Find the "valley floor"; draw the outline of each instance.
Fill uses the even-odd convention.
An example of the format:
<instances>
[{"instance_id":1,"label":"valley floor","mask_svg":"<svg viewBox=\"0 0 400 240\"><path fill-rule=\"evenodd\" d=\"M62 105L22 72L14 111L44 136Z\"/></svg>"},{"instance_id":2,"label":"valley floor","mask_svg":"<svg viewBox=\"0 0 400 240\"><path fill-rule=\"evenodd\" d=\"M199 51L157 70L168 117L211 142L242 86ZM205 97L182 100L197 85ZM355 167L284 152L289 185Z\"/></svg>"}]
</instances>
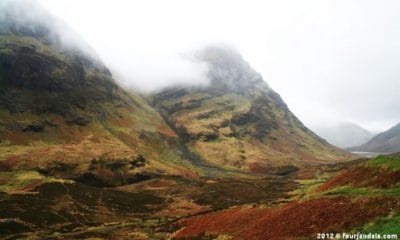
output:
<instances>
[{"instance_id":1,"label":"valley floor","mask_svg":"<svg viewBox=\"0 0 400 240\"><path fill-rule=\"evenodd\" d=\"M358 233L400 234L400 155L390 155L339 164L308 168L286 175L273 175L261 178L188 179L174 176L165 176L118 187L96 187L69 180L58 179L44 176L34 171L0 172L0 239L187 239L317 239L317 233Z\"/></svg>"}]
</instances>

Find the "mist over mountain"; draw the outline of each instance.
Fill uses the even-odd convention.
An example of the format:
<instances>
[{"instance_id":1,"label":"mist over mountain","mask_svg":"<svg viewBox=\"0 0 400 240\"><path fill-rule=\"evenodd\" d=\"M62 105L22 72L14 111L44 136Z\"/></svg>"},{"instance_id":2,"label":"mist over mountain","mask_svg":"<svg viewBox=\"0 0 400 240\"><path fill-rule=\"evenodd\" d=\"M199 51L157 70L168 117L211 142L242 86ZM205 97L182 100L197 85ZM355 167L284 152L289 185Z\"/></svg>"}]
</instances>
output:
<instances>
[{"instance_id":1,"label":"mist over mountain","mask_svg":"<svg viewBox=\"0 0 400 240\"><path fill-rule=\"evenodd\" d=\"M34 1L19 0L1 2L0 14L6 20L0 35L0 155L1 169L12 171L39 169L48 175L78 180L93 185L110 186L119 185L162 173L189 175L190 162L183 160L179 151L178 138L161 117L143 98L120 87L102 61L93 54L88 54L87 42L80 42L78 37L72 41L64 35L77 35L57 19L48 14ZM115 162L121 165L116 172L103 173Z\"/></svg>"},{"instance_id":2,"label":"mist over mountain","mask_svg":"<svg viewBox=\"0 0 400 240\"><path fill-rule=\"evenodd\" d=\"M328 124L324 126L319 125L311 128L317 134L332 144L339 147L344 148L356 146L363 144L370 140L374 135L374 134L358 125L354 123L349 123L344 123L333 125Z\"/></svg>"},{"instance_id":3,"label":"mist over mountain","mask_svg":"<svg viewBox=\"0 0 400 240\"><path fill-rule=\"evenodd\" d=\"M19 147L20 151L3 153L0 158L6 163L11 159L20 159L9 164L5 167L16 171L23 166L49 168L54 164L77 164L84 167L71 167L67 174L69 178L80 179L96 184L119 184L136 179L137 175L148 177L159 174L168 174L218 176L227 172L240 170L244 174L262 173L270 171L277 167L287 167L343 160L350 156L331 146L307 129L290 111L278 94L272 90L257 71L256 73L237 51L225 45L211 45L194 53L192 60L204 65L207 70L207 84L180 85L179 89L173 87L153 96L154 109L145 99L120 87L102 61L93 54L88 54L86 43L77 41L78 37L65 45L65 34L77 35L56 18L48 14L37 5L23 5L24 0L3 2L2 15L7 20L2 29L0 41L0 110L1 115L0 136L4 151L11 147ZM128 170L118 181L86 165L99 158L108 161L119 161L139 155L147 160L145 166ZM45 156L41 156L44 151L49 151Z\"/></svg>"},{"instance_id":4,"label":"mist over mountain","mask_svg":"<svg viewBox=\"0 0 400 240\"><path fill-rule=\"evenodd\" d=\"M259 73L253 70L235 49L223 46L209 46L198 52L198 57L207 64L209 69L208 76L211 84L201 87L172 87L153 95L153 105L160 110L166 120L184 141L188 149L209 163L258 172L267 171L270 167L285 166L301 166L329 161L336 161L350 156L344 152L332 146L305 127L290 111L287 106L278 94L268 86Z\"/></svg>"},{"instance_id":5,"label":"mist over mountain","mask_svg":"<svg viewBox=\"0 0 400 240\"><path fill-rule=\"evenodd\" d=\"M364 144L355 147L349 148L349 150L356 151L372 152L383 153L393 153L400 152L400 124L397 124L388 130L381 133L372 138L372 139Z\"/></svg>"},{"instance_id":6,"label":"mist over mountain","mask_svg":"<svg viewBox=\"0 0 400 240\"><path fill-rule=\"evenodd\" d=\"M94 60L97 60L97 55L91 46L84 41L82 37L69 27L66 23L52 15L47 11L35 0L5 0L0 3L0 34L9 34L29 36L40 39L47 44L51 45L61 50L68 51L73 51L86 55Z\"/></svg>"},{"instance_id":7,"label":"mist over mountain","mask_svg":"<svg viewBox=\"0 0 400 240\"><path fill-rule=\"evenodd\" d=\"M209 0L196 4L174 0L164 2L155 0L145 1L106 0L102 1L55 0L38 0L50 11L63 19L82 35L97 51L111 71L120 74L117 80L122 79L128 85L149 91L166 87L174 83L203 82L205 76L201 66L185 58L185 54L210 43L221 42L235 46L257 71L267 78L269 85L280 94L299 119L308 126L320 123L336 124L345 121L354 122L373 132L385 130L397 123L400 113L392 110L400 107L400 101L396 90L400 87L398 79L399 72L397 57L400 53L397 47L400 37L398 29L400 3L392 0L384 4L377 1L368 1L362 4L357 1L336 2L334 8L331 2L319 1L298 2L293 0L283 1L255 1L251 4L241 0L234 3L224 0L216 2ZM230 11L225 10L229 4Z\"/></svg>"},{"instance_id":8,"label":"mist over mountain","mask_svg":"<svg viewBox=\"0 0 400 240\"><path fill-rule=\"evenodd\" d=\"M203 43L200 47L181 55L176 52L167 58L153 58L169 38L179 40L192 31L202 34L202 30L216 28L218 32L233 31L237 39L248 37L255 41L264 41L239 31L241 27L262 34L268 21L262 21L269 9L259 8L261 14L250 14L258 20L248 25L242 10L235 14L236 2L144 1L114 1L40 0L48 4L75 3L74 13L83 11L83 19L77 18L78 24L90 26L82 36L101 30L101 37L96 40L112 39L112 45L105 44L99 56L83 38L57 17L50 14L35 0L1 0L0 8L0 239L174 239L178 240L199 239L311 239L325 232L350 233L395 233L400 223L400 154L392 154L371 159L363 158L334 146L307 128L293 112L273 83L274 74L261 73L253 65L253 59L232 45ZM343 124L324 132L333 141L350 144L369 137L369 132L354 124ZM400 124L360 147L384 147L382 151L399 151ZM296 78L305 87L291 86L299 95L298 102L307 95L324 94ZM307 64L308 52L294 60L302 70ZM131 50L148 46L155 54L139 53ZM310 7L307 3L293 1L293 8ZM129 4L149 4L150 9L138 9ZM323 114L311 105L304 104L314 115ZM317 26L323 14L312 25L312 33L319 33ZM276 11L277 17L291 11L286 5L283 12ZM169 26L181 26L180 31L171 33ZM292 72L295 67L280 69L281 74ZM316 64L311 66L315 70L330 73ZM187 24L194 14L198 24ZM162 26L159 37L152 37ZM323 110L335 115L331 107ZM116 55L104 54L104 48ZM130 21L139 14L139 21ZM247 2L243 6L255 7ZM168 24L175 17L176 23Z\"/></svg>"},{"instance_id":9,"label":"mist over mountain","mask_svg":"<svg viewBox=\"0 0 400 240\"><path fill-rule=\"evenodd\" d=\"M220 44L220 45L215 44L213 45L207 46L202 49L197 51L195 55L198 59L206 64L208 68L208 72L207 76L210 82L209 84L213 88L230 92L243 92L250 88L261 87L268 88L268 86L259 73L252 69L248 62L246 62L238 51L232 47Z\"/></svg>"}]
</instances>

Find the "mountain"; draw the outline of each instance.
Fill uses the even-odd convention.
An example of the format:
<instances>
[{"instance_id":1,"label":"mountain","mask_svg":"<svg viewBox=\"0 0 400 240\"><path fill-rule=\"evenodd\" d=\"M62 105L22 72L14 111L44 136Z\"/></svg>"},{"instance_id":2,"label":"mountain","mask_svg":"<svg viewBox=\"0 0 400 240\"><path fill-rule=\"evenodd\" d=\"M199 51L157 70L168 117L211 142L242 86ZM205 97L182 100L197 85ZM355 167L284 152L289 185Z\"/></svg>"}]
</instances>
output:
<instances>
[{"instance_id":1,"label":"mountain","mask_svg":"<svg viewBox=\"0 0 400 240\"><path fill-rule=\"evenodd\" d=\"M400 124L397 124L397 125L388 130L377 135L369 141L366 143L357 147L353 147L348 150L355 151L373 152L384 153L391 153L400 152Z\"/></svg>"},{"instance_id":2,"label":"mountain","mask_svg":"<svg viewBox=\"0 0 400 240\"><path fill-rule=\"evenodd\" d=\"M178 137L164 121L158 112L153 109L143 98L136 94L129 93L117 85L110 72L86 43L63 23L46 12L34 1L17 0L15 1L1 1L0 6L0 163L2 169L11 170L19 170L36 169L45 174L78 179L95 184L97 180L107 185L117 185L160 174L196 175L190 169L191 163L182 159L178 144Z\"/></svg>"},{"instance_id":3,"label":"mountain","mask_svg":"<svg viewBox=\"0 0 400 240\"><path fill-rule=\"evenodd\" d=\"M286 171L301 166L339 161L349 157L347 153L332 146L304 126L289 109L279 95L269 87L260 74L253 70L237 51L225 46L209 46L196 54L199 61L206 63L209 69L208 76L210 82L207 86L189 87L176 87L165 90L153 95L152 100L153 104L163 115L165 119L178 134L187 148L199 158L212 165L260 173L276 168Z\"/></svg>"},{"instance_id":4,"label":"mountain","mask_svg":"<svg viewBox=\"0 0 400 240\"><path fill-rule=\"evenodd\" d=\"M161 92L151 97L152 106L138 94L127 92L118 85L110 72L87 43L64 23L49 14L35 1L20 0L12 1L7 0L0 4L0 94L0 168L8 170L36 170L47 175L71 179L98 186L116 186L162 175L209 176L261 174L269 171L289 172L308 164L330 163L348 158L348 154L333 147L310 131L293 115L277 93L273 91L237 52L227 47L208 47L196 55L197 59L208 65L210 82L208 86L172 88Z\"/></svg>"},{"instance_id":5,"label":"mountain","mask_svg":"<svg viewBox=\"0 0 400 240\"><path fill-rule=\"evenodd\" d=\"M311 128L315 131L316 135L317 134L328 141L330 143L336 146L343 148L357 146L367 142L373 137L373 133L372 133L358 125L353 123L341 123L334 126L319 126Z\"/></svg>"},{"instance_id":6,"label":"mountain","mask_svg":"<svg viewBox=\"0 0 400 240\"><path fill-rule=\"evenodd\" d=\"M398 229L400 204L399 193L400 168L398 155L349 162L354 156L332 146L305 127L290 111L284 102L235 50L224 46L210 46L197 53L195 58L208 66L209 84L195 87L172 87L151 96L143 96L121 88L96 54L82 38L57 19L47 13L33 0L1 0L0 8L0 239L216 239L276 239L309 238L323 232L377 232L382 233Z\"/></svg>"}]
</instances>

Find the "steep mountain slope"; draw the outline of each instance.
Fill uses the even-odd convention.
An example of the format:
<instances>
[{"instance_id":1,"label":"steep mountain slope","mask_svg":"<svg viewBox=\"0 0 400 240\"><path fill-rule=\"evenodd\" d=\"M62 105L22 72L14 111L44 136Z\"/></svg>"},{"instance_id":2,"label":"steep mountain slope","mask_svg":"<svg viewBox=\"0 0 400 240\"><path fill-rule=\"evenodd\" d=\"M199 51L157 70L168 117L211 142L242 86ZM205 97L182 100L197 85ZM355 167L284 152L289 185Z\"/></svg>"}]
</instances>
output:
<instances>
[{"instance_id":1,"label":"steep mountain slope","mask_svg":"<svg viewBox=\"0 0 400 240\"><path fill-rule=\"evenodd\" d=\"M386 131L377 135L369 141L366 143L360 146L352 148L350 148L350 150L355 151L376 152L383 153L391 153L400 152L400 124L397 124L397 125Z\"/></svg>"},{"instance_id":2,"label":"steep mountain slope","mask_svg":"<svg viewBox=\"0 0 400 240\"><path fill-rule=\"evenodd\" d=\"M109 71L86 44L64 24L43 11L35 1L1 1L0 10L1 25L0 30L0 154L1 168L9 170L16 170L37 168L50 174L65 172L74 176L83 175L90 178L106 176L118 182L124 182L128 176L133 182L137 174L145 172L153 174L169 173L180 174L191 174L188 168L191 163L181 160L178 150L178 137L165 123L160 115L141 98L125 91L116 84ZM112 160L120 162L118 166L110 166L105 163ZM112 170L119 170L118 177Z\"/></svg>"},{"instance_id":3,"label":"steep mountain slope","mask_svg":"<svg viewBox=\"0 0 400 240\"><path fill-rule=\"evenodd\" d=\"M334 126L322 126L312 127L312 130L320 136L325 139L330 143L336 146L343 148L349 147L358 146L367 142L373 137L373 133L372 133L358 125L353 123L341 123Z\"/></svg>"},{"instance_id":4,"label":"steep mountain slope","mask_svg":"<svg viewBox=\"0 0 400 240\"><path fill-rule=\"evenodd\" d=\"M198 58L209 66L209 86L197 87L178 87L162 91L153 96L153 103L163 114L166 120L184 141L188 149L201 159L213 165L239 169L260 173L279 167L286 167L284 171L291 171L296 166L339 161L351 156L330 145L305 127L290 111L279 95L268 86L263 80L236 51L224 46L212 46L198 52Z\"/></svg>"}]
</instances>

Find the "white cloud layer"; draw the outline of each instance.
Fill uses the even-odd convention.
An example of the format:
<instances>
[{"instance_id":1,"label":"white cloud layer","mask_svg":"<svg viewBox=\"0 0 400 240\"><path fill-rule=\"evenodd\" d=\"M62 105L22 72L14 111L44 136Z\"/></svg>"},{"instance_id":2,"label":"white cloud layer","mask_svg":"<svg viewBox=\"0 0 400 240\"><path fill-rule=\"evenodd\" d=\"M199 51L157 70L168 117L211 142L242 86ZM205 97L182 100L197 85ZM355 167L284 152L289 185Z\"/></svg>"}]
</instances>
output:
<instances>
[{"instance_id":1,"label":"white cloud layer","mask_svg":"<svg viewBox=\"0 0 400 240\"><path fill-rule=\"evenodd\" d=\"M304 0L260 1L242 0L205 0L201 1L179 0L160 1L152 0L141 1L109 0L39 0L43 5L56 15L62 18L82 35L96 50L105 62L126 81L145 90L162 87L172 82L191 82L202 83L204 79L204 67L180 57L182 53L193 51L197 47L208 43L223 42L232 45L239 49L254 68L261 73L270 86L280 93L293 112L308 126L345 121L355 122L371 130L383 130L400 121L400 79L400 2L393 0Z\"/></svg>"}]
</instances>

